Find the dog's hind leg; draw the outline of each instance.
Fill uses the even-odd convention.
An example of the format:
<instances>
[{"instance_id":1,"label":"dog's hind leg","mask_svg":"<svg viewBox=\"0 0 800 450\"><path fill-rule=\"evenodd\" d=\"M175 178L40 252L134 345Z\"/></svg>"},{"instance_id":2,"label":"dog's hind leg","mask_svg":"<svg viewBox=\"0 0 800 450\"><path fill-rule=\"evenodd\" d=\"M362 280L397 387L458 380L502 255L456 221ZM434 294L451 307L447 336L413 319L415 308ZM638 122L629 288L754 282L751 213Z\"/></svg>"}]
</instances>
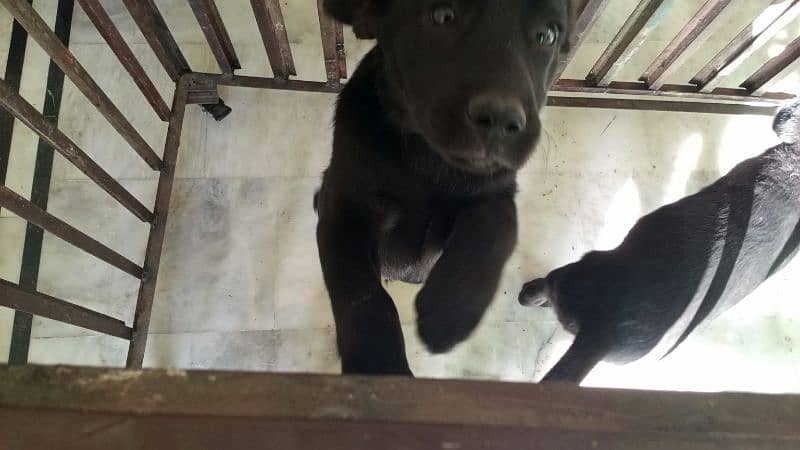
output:
<instances>
[{"instance_id":1,"label":"dog's hind leg","mask_svg":"<svg viewBox=\"0 0 800 450\"><path fill-rule=\"evenodd\" d=\"M607 354L608 346L604 344L602 339L596 339L595 333L578 332L574 341L568 350L557 363L545 376L541 381L544 382L558 382L579 384L604 357Z\"/></svg>"}]
</instances>

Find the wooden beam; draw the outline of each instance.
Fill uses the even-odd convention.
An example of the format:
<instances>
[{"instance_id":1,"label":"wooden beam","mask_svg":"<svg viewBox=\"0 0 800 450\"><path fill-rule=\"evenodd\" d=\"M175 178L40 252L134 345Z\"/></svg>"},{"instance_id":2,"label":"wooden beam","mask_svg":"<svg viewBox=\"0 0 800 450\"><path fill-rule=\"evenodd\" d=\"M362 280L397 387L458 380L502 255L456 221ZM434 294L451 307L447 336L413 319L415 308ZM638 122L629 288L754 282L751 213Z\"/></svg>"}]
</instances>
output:
<instances>
[{"instance_id":1,"label":"wooden beam","mask_svg":"<svg viewBox=\"0 0 800 450\"><path fill-rule=\"evenodd\" d=\"M662 8L675 3L671 0L665 4L666 0L641 0L630 16L590 71L586 78L590 83L600 86L607 86L612 81L619 69L627 63L634 54L638 51L658 22L651 19L655 17L662 17L663 13L656 16L656 12Z\"/></svg>"},{"instance_id":2,"label":"wooden beam","mask_svg":"<svg viewBox=\"0 0 800 450\"><path fill-rule=\"evenodd\" d=\"M749 450L787 449L800 447L800 397L788 395L712 394L585 389L565 385L429 380L393 377L358 377L211 372L168 370L127 371L85 368L23 366L0 368L0 432L7 448L44 449L105 449L112 448L162 450L178 448L234 450L260 448L295 450L326 448L331 450L470 449L544 449L689 450L704 449Z\"/></svg>"},{"instance_id":3,"label":"wooden beam","mask_svg":"<svg viewBox=\"0 0 800 450\"><path fill-rule=\"evenodd\" d=\"M235 70L242 69L227 30L223 22L215 3L215 0L188 0L190 5L222 72L230 75Z\"/></svg>"},{"instance_id":4,"label":"wooden beam","mask_svg":"<svg viewBox=\"0 0 800 450\"><path fill-rule=\"evenodd\" d=\"M108 247L33 204L29 201L4 186L0 184L0 205L21 218L45 230L103 261L137 278L141 278L143 272L141 267Z\"/></svg>"},{"instance_id":5,"label":"wooden beam","mask_svg":"<svg viewBox=\"0 0 800 450\"><path fill-rule=\"evenodd\" d=\"M573 30L569 52L561 60L556 70L555 79L559 79L569 64L573 59L578 49L583 43L589 32L600 17L608 4L610 0L586 0L583 5L578 5L576 22Z\"/></svg>"},{"instance_id":6,"label":"wooden beam","mask_svg":"<svg viewBox=\"0 0 800 450\"><path fill-rule=\"evenodd\" d=\"M690 83L699 86L702 92L711 92L719 85L722 79L736 69L740 64L765 45L779 32L784 29L800 15L800 0L773 0L772 4L750 24L744 29L700 71L693 77Z\"/></svg>"},{"instance_id":7,"label":"wooden beam","mask_svg":"<svg viewBox=\"0 0 800 450\"><path fill-rule=\"evenodd\" d=\"M28 291L13 283L0 279L0 306L2 306L33 315L53 320L124 339L131 339L131 328L127 327L123 321L41 293Z\"/></svg>"},{"instance_id":8,"label":"wooden beam","mask_svg":"<svg viewBox=\"0 0 800 450\"><path fill-rule=\"evenodd\" d=\"M662 52L652 63L641 76L640 80L645 82L654 90L660 89L665 83L667 78L692 52L700 42L698 38L708 30L708 26L718 17L731 2L731 0L708 0L689 22L667 46Z\"/></svg>"},{"instance_id":9,"label":"wooden beam","mask_svg":"<svg viewBox=\"0 0 800 450\"><path fill-rule=\"evenodd\" d=\"M297 75L280 4L278 0L251 0L251 4L274 77L281 80L287 80L289 76Z\"/></svg>"},{"instance_id":10,"label":"wooden beam","mask_svg":"<svg viewBox=\"0 0 800 450\"><path fill-rule=\"evenodd\" d=\"M328 15L324 8L323 4L324 0L317 0L317 6L320 25L320 30L326 75L329 83L338 83L343 79L347 78L346 61L346 57L344 43L343 25Z\"/></svg>"},{"instance_id":11,"label":"wooden beam","mask_svg":"<svg viewBox=\"0 0 800 450\"><path fill-rule=\"evenodd\" d=\"M147 341L152 309L158 277L175 174L175 169L179 152L181 136L190 85L194 82L196 75L188 73L182 76L177 85L172 106L172 114L165 141L164 154L164 166L160 174L156 194L153 226L149 235L145 253L143 276L139 289L134 317L132 337L129 347L126 364L130 368L141 368L143 361Z\"/></svg>"},{"instance_id":12,"label":"wooden beam","mask_svg":"<svg viewBox=\"0 0 800 450\"><path fill-rule=\"evenodd\" d=\"M172 80L177 82L183 74L191 71L189 65L170 31L168 26L153 0L121 0L156 56Z\"/></svg>"},{"instance_id":13,"label":"wooden beam","mask_svg":"<svg viewBox=\"0 0 800 450\"><path fill-rule=\"evenodd\" d=\"M82 9L109 46L161 120L168 121L170 112L168 107L155 86L128 45L103 7L98 0L77 0Z\"/></svg>"},{"instance_id":14,"label":"wooden beam","mask_svg":"<svg viewBox=\"0 0 800 450\"><path fill-rule=\"evenodd\" d=\"M800 58L800 37L798 37L787 46L782 53L769 61L740 85L748 90L755 96L761 96L788 71L794 62Z\"/></svg>"},{"instance_id":15,"label":"wooden beam","mask_svg":"<svg viewBox=\"0 0 800 450\"><path fill-rule=\"evenodd\" d=\"M74 56L26 0L0 0L0 2L27 31L32 38L36 41L74 84L136 152L152 169L159 170L161 161L158 156L113 103Z\"/></svg>"}]
</instances>

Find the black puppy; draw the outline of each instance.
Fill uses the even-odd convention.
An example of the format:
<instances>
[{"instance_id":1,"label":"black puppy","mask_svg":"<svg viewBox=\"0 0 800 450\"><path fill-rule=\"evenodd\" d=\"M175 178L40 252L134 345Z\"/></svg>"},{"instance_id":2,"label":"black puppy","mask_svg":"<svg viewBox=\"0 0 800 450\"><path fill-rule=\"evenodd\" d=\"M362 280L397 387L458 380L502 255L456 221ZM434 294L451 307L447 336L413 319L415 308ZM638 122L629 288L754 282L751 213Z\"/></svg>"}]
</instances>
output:
<instances>
[{"instance_id":1,"label":"black puppy","mask_svg":"<svg viewBox=\"0 0 800 450\"><path fill-rule=\"evenodd\" d=\"M383 374L410 374L398 314L391 298L381 285L381 278L425 284L416 300L420 337L432 352L445 352L470 335L494 296L502 270L516 243L515 174L528 158L540 135L539 111L543 107L561 55L566 50L573 6L565 0L325 0L324 6L333 17L352 26L358 37L378 40L342 92L337 105L332 158L315 201L319 217L317 237L321 263L336 322L337 342L344 373Z\"/></svg>"},{"instance_id":2,"label":"black puppy","mask_svg":"<svg viewBox=\"0 0 800 450\"><path fill-rule=\"evenodd\" d=\"M680 344L701 322L711 319L742 300L793 256L800 243L800 146L797 142L800 131L800 105L800 101L780 111L773 127L786 143L770 149L758 156L741 163L725 176L699 192L641 218L618 248L614 250L588 253L578 262L554 270L545 278L532 281L525 285L518 299L524 305L553 306L562 325L576 336L574 344L543 380L580 382L600 360L621 363L633 362L651 352L667 354Z\"/></svg>"}]
</instances>

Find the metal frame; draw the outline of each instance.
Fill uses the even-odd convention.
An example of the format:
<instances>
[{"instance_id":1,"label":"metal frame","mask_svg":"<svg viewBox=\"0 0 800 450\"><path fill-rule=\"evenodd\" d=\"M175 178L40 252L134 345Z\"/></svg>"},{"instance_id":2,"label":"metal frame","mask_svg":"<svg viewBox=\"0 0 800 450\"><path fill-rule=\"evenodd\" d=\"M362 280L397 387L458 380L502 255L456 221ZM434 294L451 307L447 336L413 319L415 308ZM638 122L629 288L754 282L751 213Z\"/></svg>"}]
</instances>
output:
<instances>
[{"instance_id":1,"label":"metal frame","mask_svg":"<svg viewBox=\"0 0 800 450\"><path fill-rule=\"evenodd\" d=\"M157 193L152 212L16 92L13 80L0 80L0 106L26 125L139 219L152 225L143 262L138 265L2 185L0 189L0 206L141 281L132 325L6 281L0 281L0 305L130 340L127 367L138 368L142 366L158 274L185 110L188 104L202 104L213 113L215 107L225 108L217 93L218 85L328 93L338 93L347 74L343 27L325 14L317 0L320 23L320 35L327 81L319 82L292 79L296 72L280 4L277 0L250 0L253 12L273 74L269 77L237 76L233 72L241 66L214 0L187 0L220 67L221 74L193 73L153 0L122 0L168 75L177 83L172 105L168 107L98 0L77 0L160 119L169 124L162 158L153 150L26 0L0 0L2 4L147 164L159 174ZM800 57L800 37L736 88L718 86L727 72L800 13L800 0L785 3L785 8L769 10L745 30L686 85L664 84L665 77L691 52L691 48L717 16L728 6L731 0L708 0L642 76L640 82L613 81L616 70L628 60L671 2L662 0L643 0L584 80L561 79L555 84L549 105L565 107L653 110L732 114L773 114L780 103L793 95L766 91L777 76ZM578 0L577 28L571 52L557 69L562 73L610 0Z\"/></svg>"}]
</instances>

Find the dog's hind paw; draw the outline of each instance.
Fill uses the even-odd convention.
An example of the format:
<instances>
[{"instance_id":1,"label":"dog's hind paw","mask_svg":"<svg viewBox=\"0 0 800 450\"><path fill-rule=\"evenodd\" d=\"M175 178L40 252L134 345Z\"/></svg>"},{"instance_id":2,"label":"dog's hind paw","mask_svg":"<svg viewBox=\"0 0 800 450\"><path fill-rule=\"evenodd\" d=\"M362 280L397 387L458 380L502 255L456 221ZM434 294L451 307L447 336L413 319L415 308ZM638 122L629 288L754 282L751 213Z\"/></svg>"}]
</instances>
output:
<instances>
[{"instance_id":1,"label":"dog's hind paw","mask_svg":"<svg viewBox=\"0 0 800 450\"><path fill-rule=\"evenodd\" d=\"M526 306L548 307L552 306L549 294L549 289L547 284L547 280L543 278L539 278L525 284L518 297L518 300L521 305Z\"/></svg>"}]
</instances>

